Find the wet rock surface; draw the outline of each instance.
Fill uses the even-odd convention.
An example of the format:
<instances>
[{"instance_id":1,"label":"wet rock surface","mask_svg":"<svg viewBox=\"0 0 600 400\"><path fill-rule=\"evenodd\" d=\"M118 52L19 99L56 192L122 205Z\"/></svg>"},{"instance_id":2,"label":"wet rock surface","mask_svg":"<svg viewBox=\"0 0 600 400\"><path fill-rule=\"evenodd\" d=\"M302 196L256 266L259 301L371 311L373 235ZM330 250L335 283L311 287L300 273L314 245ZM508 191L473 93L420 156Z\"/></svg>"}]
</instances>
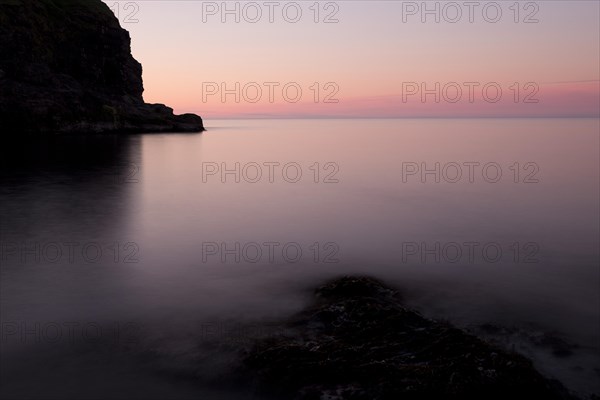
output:
<instances>
[{"instance_id":1,"label":"wet rock surface","mask_svg":"<svg viewBox=\"0 0 600 400\"><path fill-rule=\"evenodd\" d=\"M248 376L257 393L281 399L506 399L510 398L573 399L559 383L545 378L535 370L529 360L520 355L500 349L448 324L430 320L403 306L398 292L374 279L365 277L345 277L330 282L318 288L312 305L285 323L285 334L258 340L244 357L242 373Z\"/></svg>"}]
</instances>

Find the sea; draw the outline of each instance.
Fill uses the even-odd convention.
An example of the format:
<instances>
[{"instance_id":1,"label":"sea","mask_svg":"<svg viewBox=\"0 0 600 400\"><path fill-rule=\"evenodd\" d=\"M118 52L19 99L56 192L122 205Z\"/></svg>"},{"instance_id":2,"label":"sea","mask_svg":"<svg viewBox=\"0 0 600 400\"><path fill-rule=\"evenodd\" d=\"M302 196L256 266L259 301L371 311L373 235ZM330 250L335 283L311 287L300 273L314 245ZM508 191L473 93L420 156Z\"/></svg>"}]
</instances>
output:
<instances>
[{"instance_id":1,"label":"sea","mask_svg":"<svg viewBox=\"0 0 600 400\"><path fill-rule=\"evenodd\" d=\"M236 365L236 350L267 334L311 301L311 291L327 280L346 275L369 275L399 289L406 304L431 319L444 320L531 359L538 370L582 396L600 393L600 208L600 122L597 118L430 119L255 119L205 120L207 130L201 134L70 135L27 138L2 145L0 165L0 394L3 398L144 399L255 399L232 385L219 385Z\"/></svg>"}]
</instances>

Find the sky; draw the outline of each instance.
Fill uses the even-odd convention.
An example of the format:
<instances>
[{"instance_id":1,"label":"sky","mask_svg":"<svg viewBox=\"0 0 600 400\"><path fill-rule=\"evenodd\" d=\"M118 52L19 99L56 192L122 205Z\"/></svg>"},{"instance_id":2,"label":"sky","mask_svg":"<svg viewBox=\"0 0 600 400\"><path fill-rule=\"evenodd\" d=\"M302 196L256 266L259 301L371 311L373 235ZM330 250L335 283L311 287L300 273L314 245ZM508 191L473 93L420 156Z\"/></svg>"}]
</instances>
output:
<instances>
[{"instance_id":1,"label":"sky","mask_svg":"<svg viewBox=\"0 0 600 400\"><path fill-rule=\"evenodd\" d=\"M224 1L166 0L120 1L104 0L131 34L133 56L142 63L146 102L166 103L178 113L193 112L208 118L250 117L598 117L600 106L600 2L596 1L436 1L282 1Z\"/></svg>"}]
</instances>

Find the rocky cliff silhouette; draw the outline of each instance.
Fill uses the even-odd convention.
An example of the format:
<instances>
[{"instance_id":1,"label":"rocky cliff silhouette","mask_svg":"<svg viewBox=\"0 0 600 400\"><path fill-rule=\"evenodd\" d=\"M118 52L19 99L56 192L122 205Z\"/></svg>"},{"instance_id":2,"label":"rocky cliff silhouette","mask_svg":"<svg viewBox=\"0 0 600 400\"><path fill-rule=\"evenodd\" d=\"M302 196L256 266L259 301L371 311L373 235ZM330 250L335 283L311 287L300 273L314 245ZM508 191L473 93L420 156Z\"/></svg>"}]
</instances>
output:
<instances>
[{"instance_id":1,"label":"rocky cliff silhouette","mask_svg":"<svg viewBox=\"0 0 600 400\"><path fill-rule=\"evenodd\" d=\"M0 0L0 128L4 136L23 133L95 133L118 132L196 132L204 130L202 119L194 114L174 115L172 109L162 104L146 104L143 99L142 65L132 57L129 32L121 28L118 20L106 4L98 0Z\"/></svg>"}]
</instances>

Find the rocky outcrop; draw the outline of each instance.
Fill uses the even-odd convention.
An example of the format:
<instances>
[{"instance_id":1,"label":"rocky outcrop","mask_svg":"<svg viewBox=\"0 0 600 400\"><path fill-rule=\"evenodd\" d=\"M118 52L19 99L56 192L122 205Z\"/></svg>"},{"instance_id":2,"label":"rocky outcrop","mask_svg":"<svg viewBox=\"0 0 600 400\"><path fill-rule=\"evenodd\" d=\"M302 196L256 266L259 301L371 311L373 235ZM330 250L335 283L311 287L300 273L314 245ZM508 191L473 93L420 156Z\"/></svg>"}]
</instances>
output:
<instances>
[{"instance_id":1,"label":"rocky outcrop","mask_svg":"<svg viewBox=\"0 0 600 400\"><path fill-rule=\"evenodd\" d=\"M514 398L549 399L568 399L572 398L558 382L547 380L533 368L531 362L522 356L504 351L446 323L429 320L403 306L398 292L373 279L346 277L331 282L317 289L313 305L293 318L285 324L285 334L259 340L245 358L243 372L249 375L258 392L279 399L347 399L360 400L387 399L504 400Z\"/></svg>"},{"instance_id":2,"label":"rocky outcrop","mask_svg":"<svg viewBox=\"0 0 600 400\"><path fill-rule=\"evenodd\" d=\"M0 0L0 124L4 136L26 133L92 133L115 132L193 132L203 130L202 118L194 114L174 115L172 109L161 104L145 104L143 98L142 67L131 54L129 33L120 27L119 22L107 5L99 0Z\"/></svg>"}]
</instances>

